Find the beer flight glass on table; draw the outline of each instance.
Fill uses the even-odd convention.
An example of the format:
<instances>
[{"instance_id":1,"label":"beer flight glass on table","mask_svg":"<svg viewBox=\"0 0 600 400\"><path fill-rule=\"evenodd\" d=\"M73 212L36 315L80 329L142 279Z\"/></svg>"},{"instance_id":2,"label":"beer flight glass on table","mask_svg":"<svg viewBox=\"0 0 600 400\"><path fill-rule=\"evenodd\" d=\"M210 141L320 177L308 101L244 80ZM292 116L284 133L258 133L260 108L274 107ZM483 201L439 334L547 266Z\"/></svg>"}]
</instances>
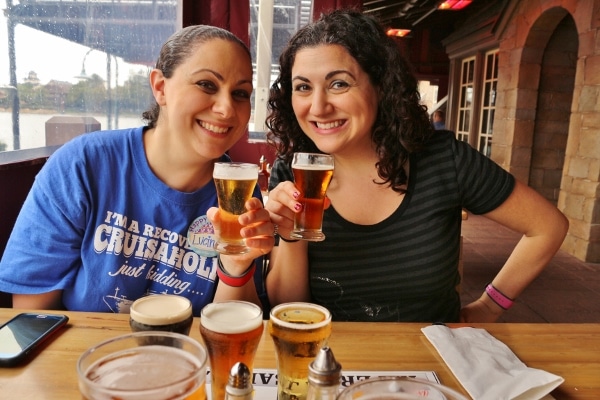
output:
<instances>
[{"instance_id":1,"label":"beer flight glass on table","mask_svg":"<svg viewBox=\"0 0 600 400\"><path fill-rule=\"evenodd\" d=\"M225 398L225 388L227 384L232 366L238 362L244 363L252 374L254 359L264 328L262 309L254 304L242 301L224 301L210 303L201 310L200 327L200 332L208 352L211 374L211 399L216 400L221 400Z\"/></svg>"},{"instance_id":2,"label":"beer flight glass on table","mask_svg":"<svg viewBox=\"0 0 600 400\"><path fill-rule=\"evenodd\" d=\"M214 168L213 173L213 177L216 187L221 220L219 237L215 245L215 249L222 254L243 254L249 251L244 239L240 233L242 227L238 220L240 215L246 212L245 203L251 198L257 183L259 170L258 165L249 163L223 162L216 162Z\"/></svg>"},{"instance_id":3,"label":"beer flight glass on table","mask_svg":"<svg viewBox=\"0 0 600 400\"><path fill-rule=\"evenodd\" d=\"M334 165L333 157L329 155L313 153L294 153L292 163L292 169L296 186L300 192L300 196L298 200L302 205L302 210L294 215L294 228L290 234L290 239L295 239L313 241L321 241L326 238L322 231L322 224L326 191L333 175Z\"/></svg>"},{"instance_id":4,"label":"beer flight glass on table","mask_svg":"<svg viewBox=\"0 0 600 400\"><path fill-rule=\"evenodd\" d=\"M315 359L321 347L325 346L332 330L331 313L325 308L315 304L300 302L284 303L274 307L270 313L270 319L268 323L268 329L274 343L276 352L278 383L277 400L306 400L308 389L309 364Z\"/></svg>"},{"instance_id":5,"label":"beer flight glass on table","mask_svg":"<svg viewBox=\"0 0 600 400\"><path fill-rule=\"evenodd\" d=\"M206 391L205 384L208 358L205 348L196 340L186 335L172 332L144 331L116 337L98 344L85 351L80 357L77 363L78 381L80 392L84 400L105 400L109 399L132 400L206 400Z\"/></svg>"}]
</instances>

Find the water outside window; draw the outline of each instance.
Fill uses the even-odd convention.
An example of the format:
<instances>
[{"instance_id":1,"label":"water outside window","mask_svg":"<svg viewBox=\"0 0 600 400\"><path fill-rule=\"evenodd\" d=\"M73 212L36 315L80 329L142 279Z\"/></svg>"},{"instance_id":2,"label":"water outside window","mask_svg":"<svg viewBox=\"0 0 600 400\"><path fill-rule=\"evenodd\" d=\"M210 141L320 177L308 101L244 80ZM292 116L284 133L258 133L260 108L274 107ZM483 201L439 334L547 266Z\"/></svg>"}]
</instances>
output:
<instances>
[{"instance_id":1,"label":"water outside window","mask_svg":"<svg viewBox=\"0 0 600 400\"><path fill-rule=\"evenodd\" d=\"M138 126L142 123L140 114L151 105L152 95L147 81L148 71L153 65L163 42L178 28L179 1L175 0L133 0L116 2L108 0L81 1L63 0L36 2L21 0L0 0L0 7L4 12L0 14L0 152L46 146L45 123L53 117L92 117L99 123L102 130Z\"/></svg>"}]
</instances>

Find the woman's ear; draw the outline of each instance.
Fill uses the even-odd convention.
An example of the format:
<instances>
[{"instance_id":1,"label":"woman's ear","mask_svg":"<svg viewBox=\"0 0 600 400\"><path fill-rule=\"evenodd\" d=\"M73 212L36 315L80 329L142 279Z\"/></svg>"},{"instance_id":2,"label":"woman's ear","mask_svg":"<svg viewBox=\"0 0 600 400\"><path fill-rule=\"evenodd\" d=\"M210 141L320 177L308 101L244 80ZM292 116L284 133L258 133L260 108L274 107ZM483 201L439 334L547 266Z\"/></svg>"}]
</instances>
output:
<instances>
[{"instance_id":1,"label":"woman's ear","mask_svg":"<svg viewBox=\"0 0 600 400\"><path fill-rule=\"evenodd\" d=\"M153 93L154 98L159 106L163 106L166 104L165 93L165 85L166 79L163 74L161 70L157 69L152 69L149 76L150 85Z\"/></svg>"}]
</instances>

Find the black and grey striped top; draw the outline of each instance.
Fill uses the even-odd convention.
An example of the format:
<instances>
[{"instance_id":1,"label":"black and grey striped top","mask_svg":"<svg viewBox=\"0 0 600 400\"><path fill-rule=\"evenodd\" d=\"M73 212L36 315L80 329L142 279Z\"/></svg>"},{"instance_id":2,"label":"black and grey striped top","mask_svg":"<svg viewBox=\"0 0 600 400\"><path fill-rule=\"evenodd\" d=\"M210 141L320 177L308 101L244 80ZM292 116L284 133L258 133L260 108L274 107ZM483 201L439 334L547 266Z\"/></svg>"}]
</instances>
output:
<instances>
[{"instance_id":1,"label":"black and grey striped top","mask_svg":"<svg viewBox=\"0 0 600 400\"><path fill-rule=\"evenodd\" d=\"M400 321L451 322L459 319L460 299L455 287L459 280L458 265L462 207L477 215L496 209L509 195L514 187L514 177L464 142L456 141L452 135L440 133L434 137L427 150L411 155L408 190L399 208L385 220L375 225L358 225L345 220L335 211L335 204L325 211L323 229L326 236L326 241L309 243L310 284L313 301L327 307L332 313L334 320L355 321ZM271 187L284 180L293 180L290 168L276 161L271 174Z\"/></svg>"}]
</instances>

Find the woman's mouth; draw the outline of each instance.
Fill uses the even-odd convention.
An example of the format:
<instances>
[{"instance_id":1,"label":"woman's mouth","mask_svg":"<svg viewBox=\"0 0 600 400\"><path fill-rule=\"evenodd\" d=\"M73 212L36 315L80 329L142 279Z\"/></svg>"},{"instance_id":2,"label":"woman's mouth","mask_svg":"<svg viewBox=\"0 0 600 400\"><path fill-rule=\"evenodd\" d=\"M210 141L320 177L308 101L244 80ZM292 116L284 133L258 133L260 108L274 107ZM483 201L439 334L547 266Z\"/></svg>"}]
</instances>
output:
<instances>
[{"instance_id":1,"label":"woman's mouth","mask_svg":"<svg viewBox=\"0 0 600 400\"><path fill-rule=\"evenodd\" d=\"M225 127L219 126L203 121L199 121L199 125L203 128L217 134L224 134L228 132L230 128L229 127Z\"/></svg>"},{"instance_id":2,"label":"woman's mouth","mask_svg":"<svg viewBox=\"0 0 600 400\"><path fill-rule=\"evenodd\" d=\"M345 120L336 120L338 121L326 122L314 122L318 129L332 129L340 126L344 124Z\"/></svg>"}]
</instances>

